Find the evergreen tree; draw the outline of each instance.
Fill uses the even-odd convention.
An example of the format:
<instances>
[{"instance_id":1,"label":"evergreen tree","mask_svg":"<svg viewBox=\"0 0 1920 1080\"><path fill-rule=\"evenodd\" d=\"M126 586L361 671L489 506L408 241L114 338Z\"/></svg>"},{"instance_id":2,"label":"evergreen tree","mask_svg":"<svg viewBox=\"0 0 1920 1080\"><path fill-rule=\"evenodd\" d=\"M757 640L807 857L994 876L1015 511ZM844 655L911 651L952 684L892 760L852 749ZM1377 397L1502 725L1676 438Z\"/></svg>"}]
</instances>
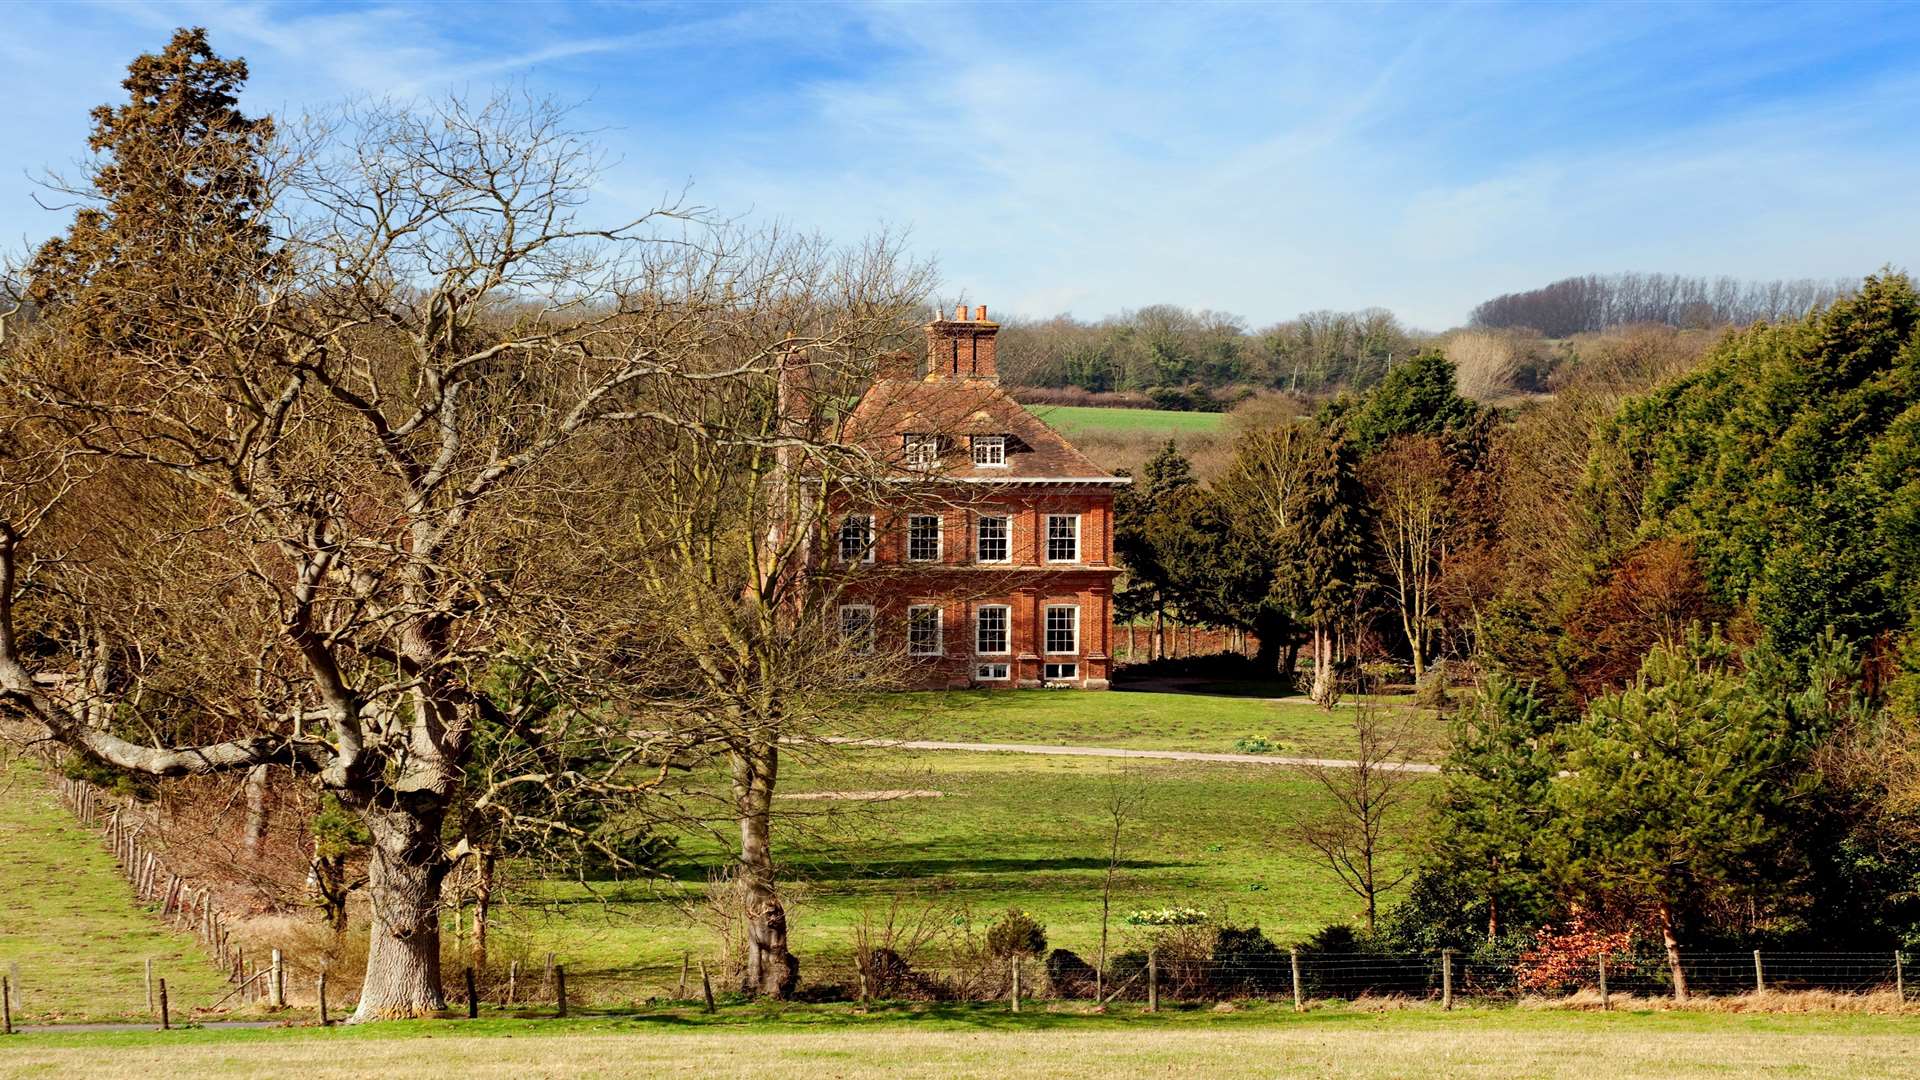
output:
<instances>
[{"instance_id":1,"label":"evergreen tree","mask_svg":"<svg viewBox=\"0 0 1920 1080\"><path fill-rule=\"evenodd\" d=\"M248 76L244 60L221 58L210 49L205 29L180 29L161 53L143 55L130 64L124 105L96 107L89 144L96 157L80 195L86 200L66 234L44 242L29 265L28 300L59 322L60 334L91 365L121 354L192 356L213 346L203 339L213 328L196 323L197 312L232 312L279 275L282 263L264 216L269 191L262 160L275 134L271 120L241 114L236 97ZM220 322L220 333L231 334L230 320Z\"/></svg>"},{"instance_id":2,"label":"evergreen tree","mask_svg":"<svg viewBox=\"0 0 1920 1080\"><path fill-rule=\"evenodd\" d=\"M1537 699L1513 681L1496 676L1489 679L1474 703L1452 726L1450 748L1443 765L1443 791L1438 806L1440 817L1427 873L1442 875L1474 897L1484 909L1488 938L1497 937L1506 921L1531 921L1544 901L1543 856L1538 839L1550 818L1550 796L1555 767L1549 742L1552 723Z\"/></svg>"},{"instance_id":3,"label":"evergreen tree","mask_svg":"<svg viewBox=\"0 0 1920 1080\"><path fill-rule=\"evenodd\" d=\"M1125 615L1150 615L1155 622L1156 650L1164 649L1164 621L1174 598L1169 566L1164 565L1153 539L1155 524L1167 511L1172 502L1198 487L1190 463L1180 452L1171 438L1145 465L1135 483L1120 488L1114 503L1114 548L1128 571L1127 583L1116 590L1116 603Z\"/></svg>"},{"instance_id":4,"label":"evergreen tree","mask_svg":"<svg viewBox=\"0 0 1920 1080\"><path fill-rule=\"evenodd\" d=\"M1399 435L1435 435L1450 443L1470 434L1483 421L1480 406L1458 394L1455 367L1441 351L1427 349L1395 367L1359 399L1344 399L1329 406L1322 419L1339 424L1361 458L1369 455Z\"/></svg>"},{"instance_id":5,"label":"evergreen tree","mask_svg":"<svg viewBox=\"0 0 1920 1080\"><path fill-rule=\"evenodd\" d=\"M1716 634L1707 638L1696 629L1681 646L1659 645L1649 653L1635 686L1594 700L1585 718L1561 732L1566 776L1554 786L1555 827L1546 843L1550 868L1570 895L1645 907L1661 930L1677 995L1684 998L1687 986L1679 955L1679 934L1712 900L1759 895L1761 886L1778 875L1791 803L1810 786L1801 754L1806 744L1786 703L1754 688L1734 670L1731 648Z\"/></svg>"}]
</instances>

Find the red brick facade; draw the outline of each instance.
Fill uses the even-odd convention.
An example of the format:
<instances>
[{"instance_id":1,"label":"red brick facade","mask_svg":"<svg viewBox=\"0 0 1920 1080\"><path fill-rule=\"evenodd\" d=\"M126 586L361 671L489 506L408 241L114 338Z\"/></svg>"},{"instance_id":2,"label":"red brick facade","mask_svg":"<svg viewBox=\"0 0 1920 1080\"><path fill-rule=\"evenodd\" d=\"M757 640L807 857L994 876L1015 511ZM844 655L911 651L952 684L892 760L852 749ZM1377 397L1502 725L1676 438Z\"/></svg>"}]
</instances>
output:
<instances>
[{"instance_id":1,"label":"red brick facade","mask_svg":"<svg viewBox=\"0 0 1920 1080\"><path fill-rule=\"evenodd\" d=\"M965 310L929 325L927 372L895 369L869 389L849 419L849 440L899 464L901 497L884 509L839 508L847 557L869 548L873 570L847 599L847 605L871 610L872 627L885 648L906 646L914 685L931 688L1068 686L1104 690L1111 676L1113 555L1111 539L1113 490L1126 480L1106 474L999 389L994 368L994 325L982 309L970 320Z\"/></svg>"}]
</instances>

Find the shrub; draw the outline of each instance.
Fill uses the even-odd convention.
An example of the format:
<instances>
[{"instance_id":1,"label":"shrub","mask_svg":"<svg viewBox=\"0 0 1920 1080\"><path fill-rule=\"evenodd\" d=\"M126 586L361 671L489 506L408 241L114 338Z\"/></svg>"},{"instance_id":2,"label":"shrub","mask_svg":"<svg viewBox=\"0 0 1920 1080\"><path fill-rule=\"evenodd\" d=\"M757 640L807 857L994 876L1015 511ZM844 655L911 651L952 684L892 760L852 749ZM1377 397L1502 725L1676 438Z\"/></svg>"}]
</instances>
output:
<instances>
[{"instance_id":1,"label":"shrub","mask_svg":"<svg viewBox=\"0 0 1920 1080\"><path fill-rule=\"evenodd\" d=\"M1053 996L1060 998L1089 998L1094 996L1098 983L1097 971L1076 953L1063 949L1054 949L1046 956L1045 969L1049 988Z\"/></svg>"},{"instance_id":2,"label":"shrub","mask_svg":"<svg viewBox=\"0 0 1920 1080\"><path fill-rule=\"evenodd\" d=\"M1030 914L1018 909L1011 908L990 926L987 933L987 948L990 955L1000 958L1015 956L1037 956L1046 952L1047 942L1045 926Z\"/></svg>"},{"instance_id":3,"label":"shrub","mask_svg":"<svg viewBox=\"0 0 1920 1080\"><path fill-rule=\"evenodd\" d=\"M1257 926L1240 928L1222 926L1217 930L1212 948L1214 982L1218 991L1225 995L1262 995L1291 989L1291 963L1289 955L1264 936Z\"/></svg>"},{"instance_id":4,"label":"shrub","mask_svg":"<svg viewBox=\"0 0 1920 1080\"><path fill-rule=\"evenodd\" d=\"M1437 660L1427 670L1417 685L1415 702L1422 707L1445 711L1451 707L1450 682L1451 674L1446 660Z\"/></svg>"}]
</instances>

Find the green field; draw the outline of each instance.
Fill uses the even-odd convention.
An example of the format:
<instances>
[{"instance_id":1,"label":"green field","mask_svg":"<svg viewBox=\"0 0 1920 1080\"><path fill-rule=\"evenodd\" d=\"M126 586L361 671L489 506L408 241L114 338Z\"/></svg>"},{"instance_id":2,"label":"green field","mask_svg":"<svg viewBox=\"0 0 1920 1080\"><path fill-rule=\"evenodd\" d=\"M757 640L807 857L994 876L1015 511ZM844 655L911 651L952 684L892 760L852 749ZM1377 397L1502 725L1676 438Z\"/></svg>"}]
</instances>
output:
<instances>
[{"instance_id":1,"label":"green field","mask_svg":"<svg viewBox=\"0 0 1920 1080\"><path fill-rule=\"evenodd\" d=\"M788 768L786 792L938 791L881 802L782 800L779 855L794 883L793 945L805 965L844 959L852 950L852 928L863 911L881 915L897 895L914 907L939 905L946 919L970 917L978 927L1011 905L1030 911L1047 924L1050 944L1090 954L1098 942L1101 886L1106 864L1103 808L1113 783L1137 785L1149 803L1131 831L1116 884L1115 911L1189 905L1241 924L1256 923L1278 940L1293 940L1356 914L1356 905L1327 872L1280 841L1291 816L1321 805L1322 794L1292 771L1274 767L946 752L911 753L868 750L841 755L831 768L801 761ZM717 844L690 835L672 887L547 885L537 891L549 904L522 906L496 922L517 953L533 958L549 950L580 963L673 966L684 949L705 956L715 945L711 932L689 922L674 893L697 896L720 852ZM1132 947L1136 936L1116 919L1114 949Z\"/></svg>"},{"instance_id":2,"label":"green field","mask_svg":"<svg viewBox=\"0 0 1920 1080\"><path fill-rule=\"evenodd\" d=\"M47 1020L107 1019L145 1015L144 961L152 958L156 975L167 979L173 1009L178 1016L211 1004L229 989L223 977L213 972L192 936L169 932L148 909L134 904L131 890L98 837L82 829L60 804L37 766L21 760L0 771L0 971L17 972L19 982L13 1006L17 1017Z\"/></svg>"},{"instance_id":3,"label":"green field","mask_svg":"<svg viewBox=\"0 0 1920 1080\"><path fill-rule=\"evenodd\" d=\"M1242 739L1263 739L1278 755L1349 757L1354 743L1354 705L1327 710L1299 697L1279 701L1262 695L1274 693L1273 688L1250 683L1233 695L1126 691L1079 693L1061 691L935 692L901 695L907 730L912 738L945 741L1009 742L1234 753ZM1409 733L1419 757L1434 758L1444 738L1446 724L1409 707L1410 698L1395 697L1375 699L1409 723Z\"/></svg>"},{"instance_id":4,"label":"green field","mask_svg":"<svg viewBox=\"0 0 1920 1080\"><path fill-rule=\"evenodd\" d=\"M1028 409L1069 439L1090 435L1152 433L1170 436L1186 434L1208 435L1224 431L1226 414L1150 409L1034 405Z\"/></svg>"},{"instance_id":5,"label":"green field","mask_svg":"<svg viewBox=\"0 0 1920 1080\"><path fill-rule=\"evenodd\" d=\"M854 923L902 896L911 905L940 904L981 924L1012 905L1033 912L1047 924L1051 945L1087 952L1096 949L1106 838L1103 810L1116 783L1137 786L1149 802L1130 832L1114 910L1191 905L1237 923L1256 923L1278 940L1292 940L1357 914L1356 902L1324 869L1283 842L1287 823L1321 806L1325 794L1295 770L1278 766L991 753L859 749L817 758L789 753L781 781L785 796L810 793L937 792L877 801L782 798L776 852L795 884L794 949L805 960L836 962L851 953ZM1276 753L1343 757L1351 752L1353 711L1257 697L1135 692L1010 691L903 695L901 734L910 738L1231 752L1242 738L1266 738ZM712 933L687 917L724 850L714 837L682 834L671 886L544 884L530 889L534 901L504 914L497 923L508 951L532 960L551 950L563 960L671 969L685 950L703 956L715 946ZM1429 746L1438 744L1440 724L1400 705ZM1132 935L1115 922L1116 948L1129 947Z\"/></svg>"},{"instance_id":6,"label":"green field","mask_svg":"<svg viewBox=\"0 0 1920 1080\"><path fill-rule=\"evenodd\" d=\"M1474 1009L1318 1007L1303 1015L1275 1007L1165 1011L1151 1016L1130 1008L1094 1015L1031 1010L1014 1016L1002 1006L858 1012L848 1007L727 1008L711 1018L688 1008L651 1010L628 1019L413 1022L357 1028L26 1035L0 1047L0 1077L302 1076L306 1080L432 1074L469 1078L695 1076L940 1078L1015 1071L1021 1077L1302 1075L1360 1080L1385 1077L1618 1078L1805 1076L1852 1080L1920 1075L1911 1017L1859 1015L1744 1015L1686 1012L1588 1012Z\"/></svg>"}]
</instances>

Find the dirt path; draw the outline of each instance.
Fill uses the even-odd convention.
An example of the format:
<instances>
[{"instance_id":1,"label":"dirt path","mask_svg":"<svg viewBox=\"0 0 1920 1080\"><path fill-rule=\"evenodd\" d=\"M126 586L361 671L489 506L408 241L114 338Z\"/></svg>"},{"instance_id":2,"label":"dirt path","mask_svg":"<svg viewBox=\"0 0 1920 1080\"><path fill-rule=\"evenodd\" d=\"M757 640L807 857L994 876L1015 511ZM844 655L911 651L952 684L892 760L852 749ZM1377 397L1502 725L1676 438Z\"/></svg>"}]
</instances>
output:
<instances>
[{"instance_id":1,"label":"dirt path","mask_svg":"<svg viewBox=\"0 0 1920 1080\"><path fill-rule=\"evenodd\" d=\"M825 737L823 742L888 749L1038 754L1042 755L1171 760L1199 762L1335 768L1355 768L1359 763L1352 760L1295 757L1259 754L1225 753L1012 743L986 743ZM1437 775L1440 766L1424 763L1394 763L1380 765L1383 770Z\"/></svg>"}]
</instances>

